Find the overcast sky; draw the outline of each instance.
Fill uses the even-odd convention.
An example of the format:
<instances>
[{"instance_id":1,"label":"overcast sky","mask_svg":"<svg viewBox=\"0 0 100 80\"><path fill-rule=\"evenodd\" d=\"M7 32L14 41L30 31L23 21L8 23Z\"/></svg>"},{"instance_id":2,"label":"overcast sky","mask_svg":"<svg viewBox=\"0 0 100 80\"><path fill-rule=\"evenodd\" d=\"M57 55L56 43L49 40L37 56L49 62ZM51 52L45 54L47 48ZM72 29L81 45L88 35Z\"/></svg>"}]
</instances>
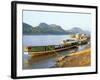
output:
<instances>
[{"instance_id":1,"label":"overcast sky","mask_svg":"<svg viewBox=\"0 0 100 80\"><path fill-rule=\"evenodd\" d=\"M68 30L74 27L80 27L81 29L90 31L91 29L91 22L92 18L91 14L78 13L74 13L68 12L65 13L61 12L63 13L57 12L50 12L36 11L23 11L23 22L24 22L33 26L34 27L40 24L40 23L44 23L42 22L49 24L53 24L60 25L63 29Z\"/></svg>"}]
</instances>

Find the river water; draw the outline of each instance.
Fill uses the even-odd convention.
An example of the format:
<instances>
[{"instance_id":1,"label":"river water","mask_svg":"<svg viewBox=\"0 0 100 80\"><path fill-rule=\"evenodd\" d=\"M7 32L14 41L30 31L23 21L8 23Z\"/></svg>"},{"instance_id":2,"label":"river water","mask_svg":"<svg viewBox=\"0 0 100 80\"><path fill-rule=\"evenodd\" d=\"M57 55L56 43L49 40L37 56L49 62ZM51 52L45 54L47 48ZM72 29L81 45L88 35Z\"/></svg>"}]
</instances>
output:
<instances>
[{"instance_id":1,"label":"river water","mask_svg":"<svg viewBox=\"0 0 100 80\"><path fill-rule=\"evenodd\" d=\"M70 35L24 35L23 38L23 46L39 46L52 45L57 45L61 43L62 43L62 41L70 38Z\"/></svg>"}]
</instances>

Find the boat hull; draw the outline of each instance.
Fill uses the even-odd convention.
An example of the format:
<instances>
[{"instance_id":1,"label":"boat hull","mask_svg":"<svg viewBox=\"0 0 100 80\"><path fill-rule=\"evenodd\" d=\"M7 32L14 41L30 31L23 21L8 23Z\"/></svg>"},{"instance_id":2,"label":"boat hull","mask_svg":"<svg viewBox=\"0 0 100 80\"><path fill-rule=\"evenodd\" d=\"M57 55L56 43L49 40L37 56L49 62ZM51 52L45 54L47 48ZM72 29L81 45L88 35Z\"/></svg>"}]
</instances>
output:
<instances>
[{"instance_id":1,"label":"boat hull","mask_svg":"<svg viewBox=\"0 0 100 80\"><path fill-rule=\"evenodd\" d=\"M29 52L28 54L33 57L41 56L46 55L53 55L58 53L56 52L62 52L60 51L68 50L74 48L78 48L78 46L76 44L75 46L65 47L57 49L52 50L50 51L46 51L34 52Z\"/></svg>"}]
</instances>

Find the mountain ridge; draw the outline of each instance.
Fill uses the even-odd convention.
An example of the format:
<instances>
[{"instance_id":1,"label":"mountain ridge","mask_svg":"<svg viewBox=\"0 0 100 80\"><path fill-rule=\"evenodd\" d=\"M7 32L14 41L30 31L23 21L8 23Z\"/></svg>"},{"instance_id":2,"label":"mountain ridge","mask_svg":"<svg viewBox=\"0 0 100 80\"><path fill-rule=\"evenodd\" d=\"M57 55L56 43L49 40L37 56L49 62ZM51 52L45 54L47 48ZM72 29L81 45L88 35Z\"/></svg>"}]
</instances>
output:
<instances>
[{"instance_id":1,"label":"mountain ridge","mask_svg":"<svg viewBox=\"0 0 100 80\"><path fill-rule=\"evenodd\" d=\"M44 23L40 23L38 26L34 27L26 23L23 23L23 34L26 35L50 35L48 34L55 35L59 35L70 34L81 33L85 33L87 32L78 27L73 27L72 29L68 30L64 30L61 26L54 24L49 24L51 25ZM88 31L88 33L89 33L89 32Z\"/></svg>"}]
</instances>

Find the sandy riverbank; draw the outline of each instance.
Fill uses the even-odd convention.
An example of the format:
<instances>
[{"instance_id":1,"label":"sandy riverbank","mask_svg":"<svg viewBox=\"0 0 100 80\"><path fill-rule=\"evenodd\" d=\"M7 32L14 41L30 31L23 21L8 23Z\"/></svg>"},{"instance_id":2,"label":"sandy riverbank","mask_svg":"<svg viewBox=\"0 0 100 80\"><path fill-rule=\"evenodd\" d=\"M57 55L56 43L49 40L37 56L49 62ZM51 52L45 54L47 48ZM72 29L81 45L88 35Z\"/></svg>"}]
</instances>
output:
<instances>
[{"instance_id":1,"label":"sandy riverbank","mask_svg":"<svg viewBox=\"0 0 100 80\"><path fill-rule=\"evenodd\" d=\"M91 64L91 48L87 48L87 49L74 53L69 54L69 56L66 56L58 58L57 62L57 66L60 67L72 67L85 66L90 66Z\"/></svg>"}]
</instances>

